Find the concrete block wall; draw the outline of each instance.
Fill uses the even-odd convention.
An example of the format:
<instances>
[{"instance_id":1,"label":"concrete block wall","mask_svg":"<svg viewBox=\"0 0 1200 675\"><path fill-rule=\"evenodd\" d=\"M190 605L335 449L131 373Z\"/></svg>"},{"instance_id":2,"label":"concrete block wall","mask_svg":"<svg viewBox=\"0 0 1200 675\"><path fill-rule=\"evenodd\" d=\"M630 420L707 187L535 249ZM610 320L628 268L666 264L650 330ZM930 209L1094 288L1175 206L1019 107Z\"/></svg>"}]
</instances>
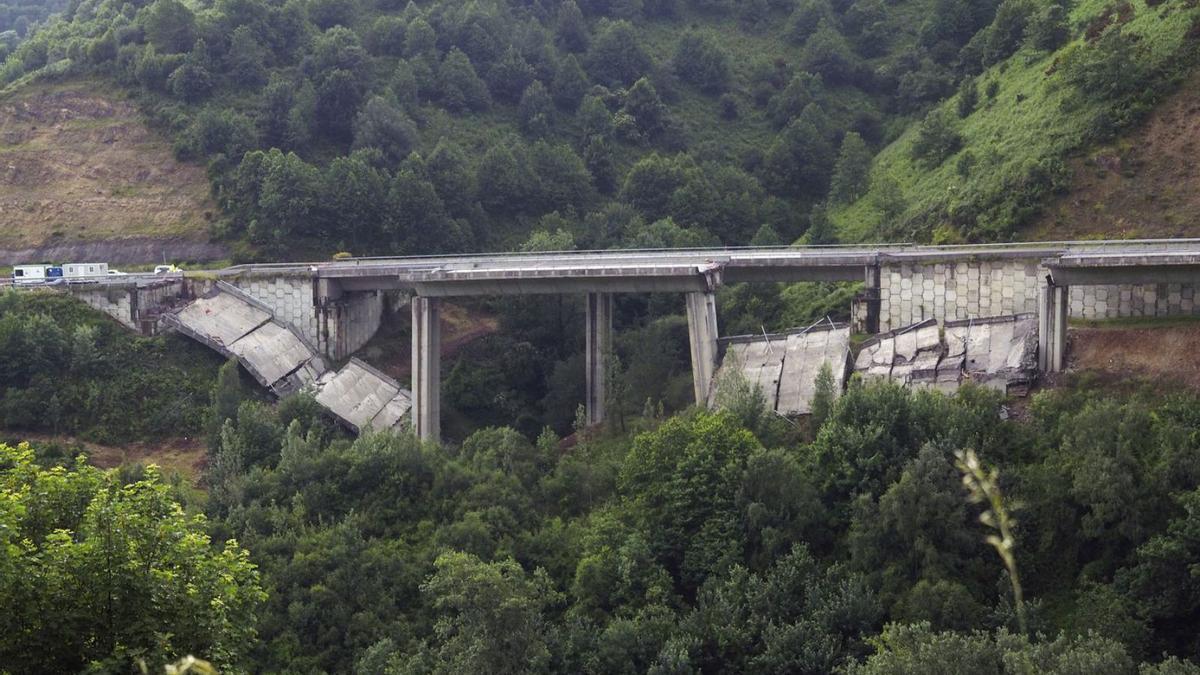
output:
<instances>
[{"instance_id":1,"label":"concrete block wall","mask_svg":"<svg viewBox=\"0 0 1200 675\"><path fill-rule=\"evenodd\" d=\"M230 277L225 280L265 305L272 311L276 319L291 325L305 339L311 344L316 345L319 339L318 312L314 305L312 277L305 275L256 276Z\"/></svg>"},{"instance_id":2,"label":"concrete block wall","mask_svg":"<svg viewBox=\"0 0 1200 675\"><path fill-rule=\"evenodd\" d=\"M130 329L138 330L137 322L132 310L133 305L132 296L136 289L129 287L114 287L110 288L94 287L83 288L79 287L71 287L70 291L73 296L92 307L109 315Z\"/></svg>"},{"instance_id":3,"label":"concrete block wall","mask_svg":"<svg viewBox=\"0 0 1200 675\"><path fill-rule=\"evenodd\" d=\"M882 263L880 279L880 331L885 332L932 318L941 321L970 319L1038 311L1038 291L1045 285L1048 272L1037 259L999 258L951 262L924 262ZM1072 318L1092 319L1200 314L1194 286L1190 284L1150 284L1145 285L1073 286L1069 288L1069 313Z\"/></svg>"}]
</instances>

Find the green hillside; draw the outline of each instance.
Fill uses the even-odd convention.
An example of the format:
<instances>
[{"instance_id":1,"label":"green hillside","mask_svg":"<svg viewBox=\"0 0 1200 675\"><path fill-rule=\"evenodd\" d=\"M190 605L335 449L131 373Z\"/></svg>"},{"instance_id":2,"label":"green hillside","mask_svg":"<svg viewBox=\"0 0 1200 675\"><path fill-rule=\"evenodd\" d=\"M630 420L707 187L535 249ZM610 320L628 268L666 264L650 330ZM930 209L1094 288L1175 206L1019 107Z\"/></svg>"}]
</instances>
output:
<instances>
[{"instance_id":1,"label":"green hillside","mask_svg":"<svg viewBox=\"0 0 1200 675\"><path fill-rule=\"evenodd\" d=\"M216 234L244 243L243 256L279 256L289 251L420 252L515 247L537 229L566 230L575 246L723 244L793 240L806 232L810 207L826 199L840 147L851 132L866 157L898 135L922 109L951 94L964 68L959 53L993 18L995 3L952 0L872 0L650 1L408 3L337 0L196 3L162 0L149 3L82 2L25 41L0 69L0 79L13 89L32 79L107 79L136 92L145 111L174 137L179 158L208 161L213 190L225 212Z\"/></svg>"},{"instance_id":2,"label":"green hillside","mask_svg":"<svg viewBox=\"0 0 1200 675\"><path fill-rule=\"evenodd\" d=\"M862 198L834 210L832 217L847 237L858 239L884 238L947 241L1021 238L1021 229L1054 192L1063 190L1071 179L1067 159L1081 149L1108 140L1139 121L1194 68L1200 42L1200 10L1188 2L1118 3L1090 0L1075 6L1065 24L1073 38L1055 50L1039 49L1028 41L1010 58L992 66L968 82L967 90L935 107L921 124L914 125L875 157L870 189ZM943 151L920 157L921 143L943 146ZM973 92L979 98L974 105L962 103Z\"/></svg>"}]
</instances>

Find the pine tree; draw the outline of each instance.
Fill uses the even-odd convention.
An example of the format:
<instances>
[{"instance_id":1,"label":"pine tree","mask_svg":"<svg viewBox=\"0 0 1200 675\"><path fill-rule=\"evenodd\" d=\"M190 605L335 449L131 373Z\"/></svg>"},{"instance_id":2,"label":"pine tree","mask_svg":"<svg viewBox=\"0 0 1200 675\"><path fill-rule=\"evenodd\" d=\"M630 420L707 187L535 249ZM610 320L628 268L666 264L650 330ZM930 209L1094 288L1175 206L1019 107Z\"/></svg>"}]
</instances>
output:
<instances>
[{"instance_id":1,"label":"pine tree","mask_svg":"<svg viewBox=\"0 0 1200 675\"><path fill-rule=\"evenodd\" d=\"M829 194L831 203L838 204L850 203L867 191L871 159L871 154L861 136L855 132L848 132L843 139L831 180Z\"/></svg>"}]
</instances>

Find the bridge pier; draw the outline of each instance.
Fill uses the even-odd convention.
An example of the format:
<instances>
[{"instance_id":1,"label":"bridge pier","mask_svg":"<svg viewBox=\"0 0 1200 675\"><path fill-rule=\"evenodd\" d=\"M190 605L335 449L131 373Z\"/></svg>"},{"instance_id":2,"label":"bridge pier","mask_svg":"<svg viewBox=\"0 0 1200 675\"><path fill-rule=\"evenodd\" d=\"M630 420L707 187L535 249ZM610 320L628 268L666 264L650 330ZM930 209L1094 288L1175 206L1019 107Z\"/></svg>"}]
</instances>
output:
<instances>
[{"instance_id":1,"label":"bridge pier","mask_svg":"<svg viewBox=\"0 0 1200 675\"><path fill-rule=\"evenodd\" d=\"M1066 353L1067 322L1069 315L1069 286L1055 284L1047 275L1046 284L1040 289L1039 302L1039 349L1038 353L1039 369L1043 372L1061 372L1065 367Z\"/></svg>"},{"instance_id":2,"label":"bridge pier","mask_svg":"<svg viewBox=\"0 0 1200 675\"><path fill-rule=\"evenodd\" d=\"M710 292L689 292L686 296L686 301L695 399L696 405L706 406L716 365L718 336L715 294Z\"/></svg>"},{"instance_id":3,"label":"bridge pier","mask_svg":"<svg viewBox=\"0 0 1200 675\"><path fill-rule=\"evenodd\" d=\"M880 333L881 293L881 269L879 264L868 265L864 268L865 286L863 296L866 308L865 327L867 334L874 335Z\"/></svg>"},{"instance_id":4,"label":"bridge pier","mask_svg":"<svg viewBox=\"0 0 1200 675\"><path fill-rule=\"evenodd\" d=\"M586 297L585 354L586 384L586 411L588 425L602 424L606 416L607 380L609 363L612 351L612 311L613 295L609 293L588 293Z\"/></svg>"},{"instance_id":5,"label":"bridge pier","mask_svg":"<svg viewBox=\"0 0 1200 675\"><path fill-rule=\"evenodd\" d=\"M434 297L414 296L411 301L412 321L412 338L411 342L412 364L411 381L412 395L412 425L414 433L423 441L440 442L440 298Z\"/></svg>"}]
</instances>

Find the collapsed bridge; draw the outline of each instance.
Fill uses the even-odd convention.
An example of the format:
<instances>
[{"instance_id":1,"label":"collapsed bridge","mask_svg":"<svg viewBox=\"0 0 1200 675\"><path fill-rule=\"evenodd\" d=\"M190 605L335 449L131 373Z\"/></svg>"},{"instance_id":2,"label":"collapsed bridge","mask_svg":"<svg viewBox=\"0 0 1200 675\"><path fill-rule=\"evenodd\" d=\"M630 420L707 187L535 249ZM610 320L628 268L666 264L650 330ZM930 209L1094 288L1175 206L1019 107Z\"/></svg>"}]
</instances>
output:
<instances>
[{"instance_id":1,"label":"collapsed bridge","mask_svg":"<svg viewBox=\"0 0 1200 675\"><path fill-rule=\"evenodd\" d=\"M279 327L259 326L230 343L221 336L222 349L238 346L248 370L262 359L261 381L279 373L280 378L263 386L320 386L328 371L317 372L317 362L346 360L376 333L386 305L409 302L413 323L411 392L391 382L374 389L345 382L333 389L374 402L341 406L353 426L389 421L408 404L413 428L422 438L437 440L440 427L440 304L447 297L541 294L586 294L586 371L588 420L594 423L605 419L606 365L612 346L612 298L617 293L677 293L685 295L696 403L707 403L723 346L718 340L715 292L724 284L748 282L853 281L864 285L852 308L850 332L879 335L931 320L948 332L961 320L983 327L986 319L1027 315L1020 324L1036 336L1036 347L1024 340L1017 357L1011 344L1005 357L1028 363L1035 353L1038 372L1057 371L1065 366L1067 319L1200 314L1196 285L1200 280L1200 239L948 246L877 245L850 247L786 247L721 249L607 251L352 259L315 263L245 265L199 273L185 272L178 280L146 279L136 275L99 289L68 289L136 329L172 323L154 304L171 304L167 287L215 279L262 305ZM947 343L932 369L933 382L962 379L973 361L969 346L961 355ZM907 368L914 377L931 377L929 368L892 361L888 377ZM775 396L809 386L783 376ZM360 364L347 377L368 378L379 375ZM282 326L308 350L300 350L282 331ZM809 358L806 346L791 363ZM795 370L804 381L812 367ZM927 367L931 354L920 355ZM784 359L780 373L790 372Z\"/></svg>"}]
</instances>

